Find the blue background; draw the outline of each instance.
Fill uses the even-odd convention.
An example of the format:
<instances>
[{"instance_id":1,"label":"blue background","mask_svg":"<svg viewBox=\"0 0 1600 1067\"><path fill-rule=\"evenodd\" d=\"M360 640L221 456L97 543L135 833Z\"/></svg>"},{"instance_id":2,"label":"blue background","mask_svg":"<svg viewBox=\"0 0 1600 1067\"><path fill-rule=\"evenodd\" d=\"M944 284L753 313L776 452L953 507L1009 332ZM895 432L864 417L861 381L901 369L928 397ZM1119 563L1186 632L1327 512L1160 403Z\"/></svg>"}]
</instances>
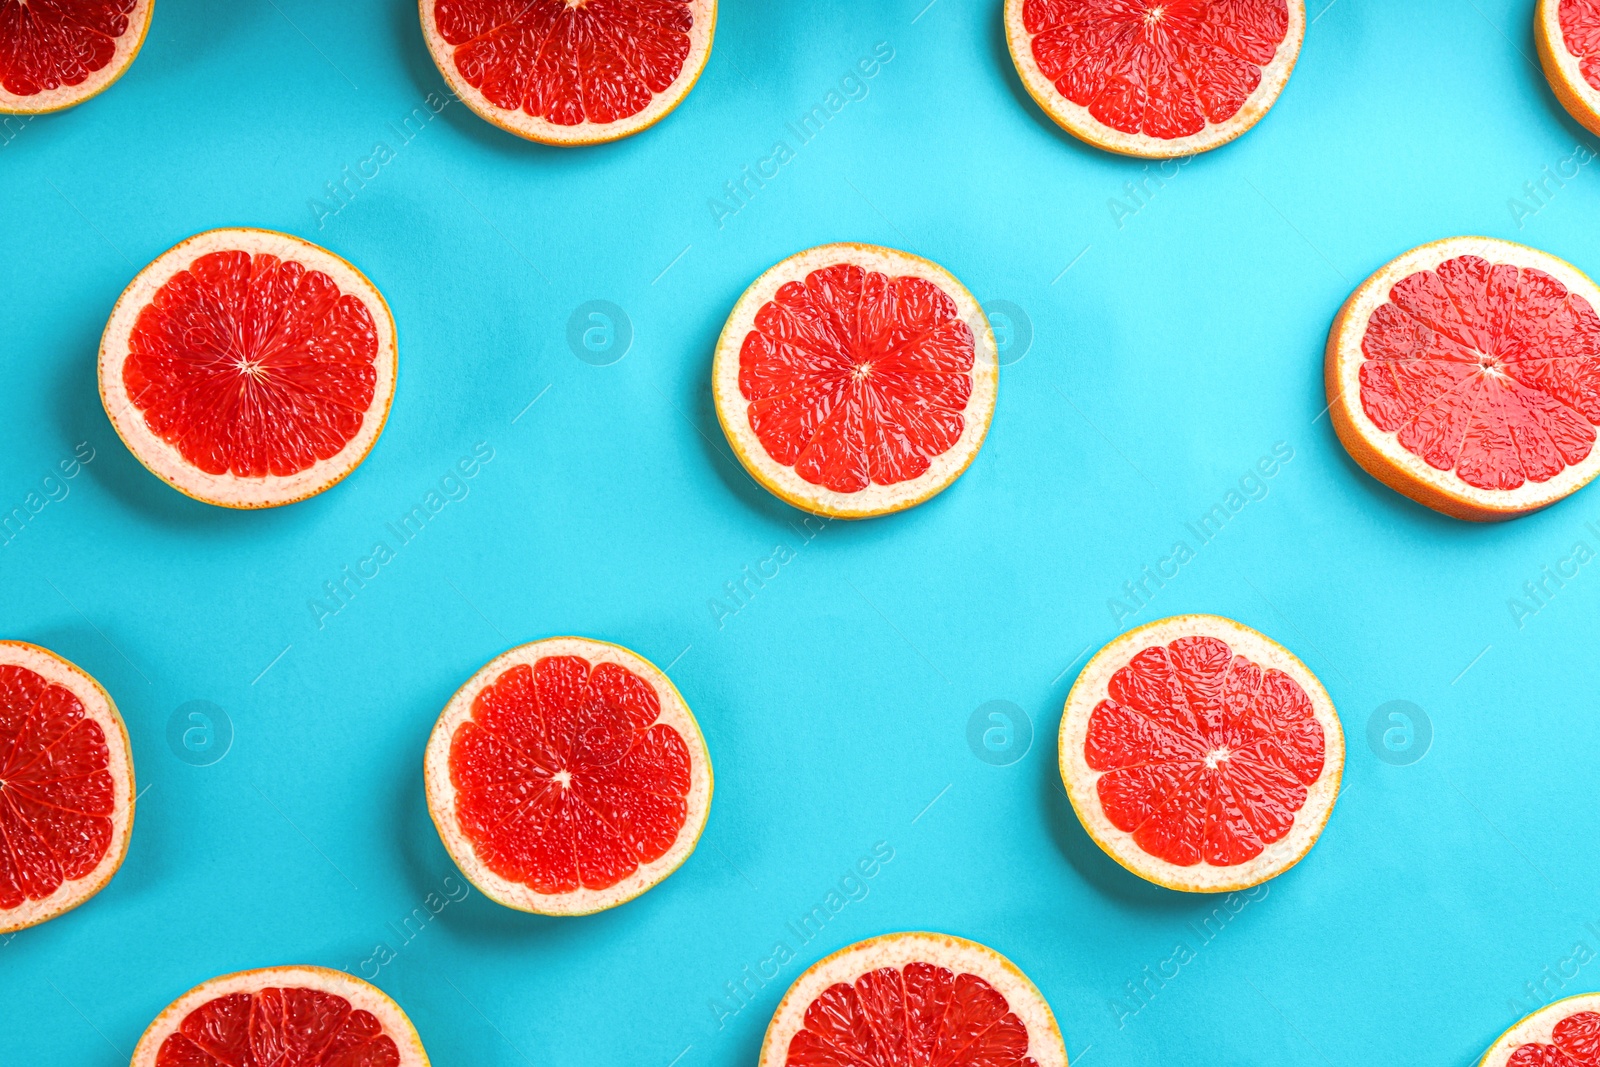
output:
<instances>
[{"instance_id":1,"label":"blue background","mask_svg":"<svg viewBox=\"0 0 1600 1067\"><path fill-rule=\"evenodd\" d=\"M120 1064L159 1009L202 979L243 968L298 961L367 971L409 1011L437 1065L750 1065L773 1006L807 963L858 938L911 927L960 933L1008 953L1048 995L1077 1065L1466 1064L1538 1000L1600 988L1600 924L1594 646L1600 563L1591 563L1519 624L1507 602L1600 526L1594 489L1528 519L1487 528L1444 519L1385 490L1347 459L1323 414L1322 345L1336 307L1364 276L1412 245L1465 232L1523 240L1589 268L1600 266L1598 163L1532 202L1523 189L1594 141L1561 111L1535 64L1530 0L1315 0L1300 63L1275 109L1242 140L1190 162L1139 204L1123 191L1146 165L1090 150L1055 129L1020 88L1003 41L998 0L723 4L710 66L685 104L653 130L614 145L564 152L513 139L453 102L403 140L395 128L443 86L405 1L161 0L142 56L112 90L67 114L8 124L0 156L0 511L20 505L84 441L95 458L0 551L4 633L51 647L98 676L128 720L142 793L128 861L106 891L76 912L0 943L0 1064ZM184 237L222 224L278 227L321 243L361 266L391 301L402 344L398 393L386 433L351 479L309 502L265 513L234 513L187 500L147 473L115 438L95 393L96 343L114 300L138 268ZM731 460L708 394L711 350L731 304L759 271L801 248L841 238L900 246L944 263L984 301L1010 301L1032 324L1031 347L1008 350L992 434L954 488L912 513L810 533ZM591 918L554 920L513 913L474 893L404 934L404 918L460 882L426 815L419 772L427 732L454 688L505 647L569 631L610 639L669 667L709 739L718 785L706 836L682 870L636 902ZM1204 921L1222 901L1161 891L1121 871L1082 832L1057 783L1054 740L1063 699L1088 653L1128 626L1187 610L1229 614L1281 640L1321 675L1345 720L1348 786L1317 849L1227 920ZM308 607L481 441L495 458L336 615ZM621 361L595 367L568 347L568 317L591 299L621 306L634 336ZM1031 719L1032 746L1009 766L979 760L966 737L975 708L1010 700ZM234 737L221 761L196 767L168 742L169 720L197 699L222 708ZM1281 441L1294 455L1208 545L1185 531ZM806 945L786 930L880 841L894 854ZM894 56L808 145L786 131L882 42ZM1374 709L1403 698L1432 720L1432 751L1391 751L1366 740ZM1146 606L1120 620L1107 602L1183 538L1197 554ZM709 203L783 137L796 156L720 225ZM781 544L795 556L733 614L710 604ZM797 955L741 1006L726 990L783 938ZM395 155L334 214L327 192L381 143ZM1183 942L1194 954L1164 986L1146 980Z\"/></svg>"}]
</instances>

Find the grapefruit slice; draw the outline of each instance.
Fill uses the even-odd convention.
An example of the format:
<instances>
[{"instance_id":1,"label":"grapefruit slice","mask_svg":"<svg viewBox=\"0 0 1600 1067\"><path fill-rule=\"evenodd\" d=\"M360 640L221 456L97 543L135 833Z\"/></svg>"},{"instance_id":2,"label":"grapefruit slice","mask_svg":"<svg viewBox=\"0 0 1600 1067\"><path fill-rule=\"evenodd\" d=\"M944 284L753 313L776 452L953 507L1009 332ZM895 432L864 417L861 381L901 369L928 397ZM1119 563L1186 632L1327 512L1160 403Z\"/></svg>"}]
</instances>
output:
<instances>
[{"instance_id":1,"label":"grapefruit slice","mask_svg":"<svg viewBox=\"0 0 1600 1067\"><path fill-rule=\"evenodd\" d=\"M1306 22L1304 0L1005 0L1006 33L1013 61L1029 94L1058 125L1085 142L1113 152L1148 158L1178 157L1213 149L1238 137L1264 117L1286 85L1301 48Z\"/></svg>"},{"instance_id":2,"label":"grapefruit slice","mask_svg":"<svg viewBox=\"0 0 1600 1067\"><path fill-rule=\"evenodd\" d=\"M1556 1001L1525 1017L1505 1033L1493 1044L1480 1062L1479 1067L1600 1067L1600 994L1587 994Z\"/></svg>"},{"instance_id":3,"label":"grapefruit slice","mask_svg":"<svg viewBox=\"0 0 1600 1067\"><path fill-rule=\"evenodd\" d=\"M1344 754L1343 731L1329 696L1313 674L1290 652L1261 634L1232 620L1210 615L1185 615L1159 620L1120 635L1090 660L1069 693L1060 730L1059 763L1068 797L1087 832L1113 859L1140 877L1168 888L1191 892L1229 892L1254 886L1282 873L1303 858L1324 829L1339 790Z\"/></svg>"},{"instance_id":4,"label":"grapefruit slice","mask_svg":"<svg viewBox=\"0 0 1600 1067\"><path fill-rule=\"evenodd\" d=\"M141 49L152 15L154 0L0 0L0 113L35 114L66 109L97 95L125 73Z\"/></svg>"},{"instance_id":5,"label":"grapefruit slice","mask_svg":"<svg viewBox=\"0 0 1600 1067\"><path fill-rule=\"evenodd\" d=\"M1067 1067L1067 1053L1051 1009L1034 984L1009 960L981 944L942 934L914 932L885 935L854 944L817 962L795 981L778 1005L763 1042L759 1067Z\"/></svg>"},{"instance_id":6,"label":"grapefruit slice","mask_svg":"<svg viewBox=\"0 0 1600 1067\"><path fill-rule=\"evenodd\" d=\"M371 450L385 423L394 392L397 365L396 330L387 303L367 278L340 257L291 235L255 229L219 229L192 237L160 256L136 276L117 301L103 336L99 364L100 395L115 430L143 465L174 488L203 502L234 508L266 508L296 502L326 490L352 472Z\"/></svg>"},{"instance_id":7,"label":"grapefruit slice","mask_svg":"<svg viewBox=\"0 0 1600 1067\"><path fill-rule=\"evenodd\" d=\"M684 100L703 70L711 51L717 0L420 0L422 28L431 55L456 95L488 122L527 139L556 146L588 145L624 138L655 124Z\"/></svg>"},{"instance_id":8,"label":"grapefruit slice","mask_svg":"<svg viewBox=\"0 0 1600 1067\"><path fill-rule=\"evenodd\" d=\"M109 695L91 676L66 660L36 645L0 640L0 935L36 925L78 906L104 888L124 860L133 819L135 790L130 746L125 726Z\"/></svg>"},{"instance_id":9,"label":"grapefruit slice","mask_svg":"<svg viewBox=\"0 0 1600 1067\"><path fill-rule=\"evenodd\" d=\"M993 415L998 375L995 341L978 302L949 272L929 261L897 250L862 244L830 244L785 259L758 278L737 301L718 342L712 373L718 419L736 455L755 480L791 505L824 517L861 518L907 509L932 497L956 480L977 455Z\"/></svg>"},{"instance_id":10,"label":"grapefruit slice","mask_svg":"<svg viewBox=\"0 0 1600 1067\"><path fill-rule=\"evenodd\" d=\"M1333 424L1344 447L1366 471L1395 490L1445 514L1474 521L1504 520L1545 507L1581 488L1600 471L1595 429L1600 417L1600 289L1573 266L1537 250L1490 238L1460 237L1422 246L1389 263L1356 289L1336 316L1327 345L1325 376Z\"/></svg>"},{"instance_id":11,"label":"grapefruit slice","mask_svg":"<svg viewBox=\"0 0 1600 1067\"><path fill-rule=\"evenodd\" d=\"M252 970L214 978L194 988L167 1007L147 1028L135 1048L131 1067L428 1067L428 1059L414 1027L399 1006L378 988L342 972L319 967L289 966Z\"/></svg>"},{"instance_id":12,"label":"grapefruit slice","mask_svg":"<svg viewBox=\"0 0 1600 1067\"><path fill-rule=\"evenodd\" d=\"M1541 63L1552 90L1574 119L1591 132L1600 135L1600 0L1540 0L1536 13L1535 36Z\"/></svg>"},{"instance_id":13,"label":"grapefruit slice","mask_svg":"<svg viewBox=\"0 0 1600 1067\"><path fill-rule=\"evenodd\" d=\"M693 850L708 817L713 785L709 755L695 717L666 675L645 659L619 646L584 638L558 637L527 644L501 655L479 671L452 697L433 730L424 761L429 810L446 847L467 878L489 898L514 909L550 915L586 915L627 902L659 883L680 866Z\"/></svg>"}]
</instances>

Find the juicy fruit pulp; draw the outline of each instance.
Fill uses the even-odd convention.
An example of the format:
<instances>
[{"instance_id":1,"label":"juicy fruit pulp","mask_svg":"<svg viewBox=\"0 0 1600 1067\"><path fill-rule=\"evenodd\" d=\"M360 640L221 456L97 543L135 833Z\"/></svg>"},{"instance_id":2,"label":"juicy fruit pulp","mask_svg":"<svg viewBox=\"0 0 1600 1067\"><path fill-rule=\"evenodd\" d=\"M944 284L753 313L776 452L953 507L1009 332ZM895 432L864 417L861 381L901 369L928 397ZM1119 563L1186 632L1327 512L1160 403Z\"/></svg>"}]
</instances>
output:
<instances>
[{"instance_id":1,"label":"juicy fruit pulp","mask_svg":"<svg viewBox=\"0 0 1600 1067\"><path fill-rule=\"evenodd\" d=\"M1362 341L1361 401L1364 412L1380 430L1396 433L1399 444L1437 470L1452 471L1468 485L1485 490L1512 490L1528 481L1544 482L1589 456L1600 420L1600 319L1588 302L1543 271L1463 255L1402 279L1372 315Z\"/></svg>"},{"instance_id":2,"label":"juicy fruit pulp","mask_svg":"<svg viewBox=\"0 0 1600 1067\"><path fill-rule=\"evenodd\" d=\"M1250 861L1287 834L1324 766L1325 737L1306 693L1294 679L1279 670L1261 668L1214 637L1187 637L1142 650L1112 676L1106 697L1093 710L1085 743L1085 759L1092 769L1104 772L1096 787L1105 815L1146 853L1176 865L1232 866Z\"/></svg>"},{"instance_id":3,"label":"juicy fruit pulp","mask_svg":"<svg viewBox=\"0 0 1600 1067\"><path fill-rule=\"evenodd\" d=\"M864 974L852 983L839 982L824 990L806 1009L803 1026L790 1041L786 1063L789 1067L1038 1067L1027 1055L1030 1039L1024 1023L1011 1011L1005 997L984 979L969 973L958 974L935 964L914 962L901 967L884 967Z\"/></svg>"},{"instance_id":4,"label":"juicy fruit pulp","mask_svg":"<svg viewBox=\"0 0 1600 1067\"><path fill-rule=\"evenodd\" d=\"M682 737L670 725L659 723L660 701L652 685L614 662L595 666L577 656L553 656L510 668L475 697L472 718L462 724L451 739L449 763L459 825L482 862L497 875L547 895L608 888L670 851L685 823L691 779L690 754Z\"/></svg>"},{"instance_id":5,"label":"juicy fruit pulp","mask_svg":"<svg viewBox=\"0 0 1600 1067\"><path fill-rule=\"evenodd\" d=\"M27 97L66 86L77 86L110 63L115 55L117 39L128 31L130 14L137 5L137 0L0 0L0 87L12 95Z\"/></svg>"},{"instance_id":6,"label":"juicy fruit pulp","mask_svg":"<svg viewBox=\"0 0 1600 1067\"><path fill-rule=\"evenodd\" d=\"M1022 16L1039 69L1069 101L1087 109L1097 121L1118 131L1171 140L1200 133L1208 123L1219 124L1236 116L1261 83L1261 69L1271 63L1289 28L1287 0L1026 0Z\"/></svg>"},{"instance_id":7,"label":"juicy fruit pulp","mask_svg":"<svg viewBox=\"0 0 1600 1067\"><path fill-rule=\"evenodd\" d=\"M749 425L772 460L793 468L803 480L842 494L913 479L927 472L931 460L957 444L965 425L962 413L972 392L975 343L971 329L959 317L956 303L934 283L918 277L891 277L846 263L813 271L802 281L787 282L758 312L740 351L739 388L747 402Z\"/></svg>"},{"instance_id":8,"label":"juicy fruit pulp","mask_svg":"<svg viewBox=\"0 0 1600 1067\"><path fill-rule=\"evenodd\" d=\"M1559 18L1564 44L1569 53L1580 59L1580 69L1586 83L1600 91L1600 0L1560 0Z\"/></svg>"},{"instance_id":9,"label":"juicy fruit pulp","mask_svg":"<svg viewBox=\"0 0 1600 1067\"><path fill-rule=\"evenodd\" d=\"M561 126L620 121L641 112L676 80L689 53L693 18L686 0L588 0L580 5L558 0L436 0L435 21L440 35L454 48L454 62L459 73L493 105L508 111L518 110Z\"/></svg>"},{"instance_id":10,"label":"juicy fruit pulp","mask_svg":"<svg viewBox=\"0 0 1600 1067\"><path fill-rule=\"evenodd\" d=\"M1600 1015L1593 1012L1580 1012L1567 1017L1555 1026L1552 1037L1553 1044L1531 1043L1522 1045L1514 1051L1506 1062L1507 1067L1600 1067Z\"/></svg>"},{"instance_id":11,"label":"juicy fruit pulp","mask_svg":"<svg viewBox=\"0 0 1600 1067\"><path fill-rule=\"evenodd\" d=\"M90 875L105 856L112 840L115 786L105 736L99 724L87 716L77 696L22 666L0 665L0 909L11 909L52 895L63 883Z\"/></svg>"},{"instance_id":12,"label":"juicy fruit pulp","mask_svg":"<svg viewBox=\"0 0 1600 1067\"><path fill-rule=\"evenodd\" d=\"M354 1009L342 996L306 988L265 988L255 992L224 995L193 1009L160 1047L154 1067L400 1067L398 1047L372 1013Z\"/></svg>"},{"instance_id":13,"label":"juicy fruit pulp","mask_svg":"<svg viewBox=\"0 0 1600 1067\"><path fill-rule=\"evenodd\" d=\"M208 474L256 478L294 475L338 454L358 434L375 392L379 341L372 315L358 297L342 294L329 275L267 254L228 251L205 254L168 280L140 312L131 334L122 375L128 394L152 432L176 448L188 462Z\"/></svg>"}]
</instances>

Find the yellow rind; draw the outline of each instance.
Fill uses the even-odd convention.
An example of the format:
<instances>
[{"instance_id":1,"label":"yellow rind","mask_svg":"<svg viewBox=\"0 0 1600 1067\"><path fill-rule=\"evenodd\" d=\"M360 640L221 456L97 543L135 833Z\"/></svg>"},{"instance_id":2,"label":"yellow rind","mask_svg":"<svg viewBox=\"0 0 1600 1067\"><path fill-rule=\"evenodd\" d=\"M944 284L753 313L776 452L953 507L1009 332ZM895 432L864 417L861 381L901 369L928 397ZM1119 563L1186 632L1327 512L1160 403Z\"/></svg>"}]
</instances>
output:
<instances>
[{"instance_id":1,"label":"yellow rind","mask_svg":"<svg viewBox=\"0 0 1600 1067\"><path fill-rule=\"evenodd\" d=\"M0 105L0 114L36 116L57 113L77 106L103 93L124 76L139 54L147 37L154 14L155 0L147 0L144 9L144 21L133 44L126 53L120 64L113 68L113 73L101 84L86 94L55 105L42 108L34 108Z\"/></svg>"},{"instance_id":2,"label":"yellow rind","mask_svg":"<svg viewBox=\"0 0 1600 1067\"><path fill-rule=\"evenodd\" d=\"M1556 40L1560 32L1559 15L1559 0L1539 0L1535 16L1535 40L1542 68L1553 92L1570 116L1591 133L1600 135L1600 93L1568 68L1576 65L1576 59L1566 50L1564 40Z\"/></svg>"}]
</instances>

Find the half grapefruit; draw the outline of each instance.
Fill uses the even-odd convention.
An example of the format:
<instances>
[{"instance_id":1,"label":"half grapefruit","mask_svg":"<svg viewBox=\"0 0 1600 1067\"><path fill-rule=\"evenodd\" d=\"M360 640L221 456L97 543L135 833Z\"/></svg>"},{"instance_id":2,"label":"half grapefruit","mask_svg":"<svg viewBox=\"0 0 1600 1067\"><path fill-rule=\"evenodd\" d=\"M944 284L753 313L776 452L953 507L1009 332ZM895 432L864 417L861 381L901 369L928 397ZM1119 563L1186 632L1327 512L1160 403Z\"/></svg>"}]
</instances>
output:
<instances>
[{"instance_id":1,"label":"half grapefruit","mask_svg":"<svg viewBox=\"0 0 1600 1067\"><path fill-rule=\"evenodd\" d=\"M342 972L319 967L289 966L252 970L214 978L189 991L164 1010L145 1031L134 1050L131 1067L428 1067L429 1061L413 1025L396 1003L376 987Z\"/></svg>"},{"instance_id":2,"label":"half grapefruit","mask_svg":"<svg viewBox=\"0 0 1600 1067\"><path fill-rule=\"evenodd\" d=\"M393 397L397 366L396 331L388 306L372 283L344 259L297 237L258 229L219 229L190 238L159 257L136 276L117 301L103 336L99 364L100 395L115 430L143 465L174 488L204 502L234 508L261 508L293 503L324 491L351 473L369 453L382 430Z\"/></svg>"},{"instance_id":3,"label":"half grapefruit","mask_svg":"<svg viewBox=\"0 0 1600 1067\"><path fill-rule=\"evenodd\" d=\"M133 821L135 788L131 750L125 726L110 696L91 676L66 660L42 648L21 642L0 640L0 846L0 935L38 924L80 905L106 886L125 858Z\"/></svg>"},{"instance_id":4,"label":"half grapefruit","mask_svg":"<svg viewBox=\"0 0 1600 1067\"><path fill-rule=\"evenodd\" d=\"M1600 472L1600 454L1595 448L1600 403L1600 289L1573 266L1544 252L1492 238L1460 237L1419 247L1389 263L1354 291L1336 317L1327 343L1325 378L1333 424L1344 447L1364 469L1391 488L1444 514L1475 521L1508 519L1545 507L1581 488Z\"/></svg>"},{"instance_id":5,"label":"half grapefruit","mask_svg":"<svg viewBox=\"0 0 1600 1067\"><path fill-rule=\"evenodd\" d=\"M0 0L0 113L33 114L63 110L97 95L124 74L141 49L152 15L154 0Z\"/></svg>"},{"instance_id":6,"label":"half grapefruit","mask_svg":"<svg viewBox=\"0 0 1600 1067\"><path fill-rule=\"evenodd\" d=\"M558 637L527 644L501 655L476 673L451 699L432 732L425 756L425 784L430 813L448 851L469 880L491 899L518 910L553 915L587 914L625 903L661 882L689 857L705 825L714 788L709 755L695 717L667 676L647 660L622 647L585 638Z\"/></svg>"},{"instance_id":7,"label":"half grapefruit","mask_svg":"<svg viewBox=\"0 0 1600 1067\"><path fill-rule=\"evenodd\" d=\"M1282 873L1303 858L1324 829L1339 790L1344 754L1343 731L1329 696L1314 675L1286 649L1246 626L1214 615L1185 615L1159 620L1120 635L1090 660L1069 693L1060 730L1059 763L1069 800L1090 837L1117 862L1144 879L1172 889L1191 892L1229 892L1254 886Z\"/></svg>"},{"instance_id":8,"label":"half grapefruit","mask_svg":"<svg viewBox=\"0 0 1600 1067\"><path fill-rule=\"evenodd\" d=\"M684 100L703 70L711 52L717 0L451 0L420 0L422 27L429 51L455 94L488 122L530 140L558 146L588 145L623 138L655 124Z\"/></svg>"},{"instance_id":9,"label":"half grapefruit","mask_svg":"<svg viewBox=\"0 0 1600 1067\"><path fill-rule=\"evenodd\" d=\"M1554 93L1573 118L1591 132L1600 135L1600 0L1539 0L1535 18L1535 38L1543 69Z\"/></svg>"},{"instance_id":10,"label":"half grapefruit","mask_svg":"<svg viewBox=\"0 0 1600 1067\"><path fill-rule=\"evenodd\" d=\"M1587 994L1556 1001L1525 1017L1497 1039L1479 1063L1479 1067L1600 1067L1600 994Z\"/></svg>"},{"instance_id":11,"label":"half grapefruit","mask_svg":"<svg viewBox=\"0 0 1600 1067\"><path fill-rule=\"evenodd\" d=\"M1264 117L1282 91L1296 62L1307 24L1303 0L1005 0L1006 33L1013 61L1029 94L1056 123L1081 140L1113 152L1149 158L1179 157L1213 149L1238 137Z\"/></svg>"},{"instance_id":12,"label":"half grapefruit","mask_svg":"<svg viewBox=\"0 0 1600 1067\"><path fill-rule=\"evenodd\" d=\"M1043 995L1015 965L995 951L975 942L940 934L915 932L884 935L857 943L820 960L801 975L783 997L765 1034L759 1067L1067 1067L1067 1055L1057 1023Z\"/></svg>"},{"instance_id":13,"label":"half grapefruit","mask_svg":"<svg viewBox=\"0 0 1600 1067\"><path fill-rule=\"evenodd\" d=\"M858 518L887 514L920 504L954 483L976 456L993 416L998 374L995 341L978 302L949 272L929 261L901 251L864 244L830 244L785 259L758 278L737 301L718 342L713 368L713 388L719 421L738 458L758 482L791 505L825 517Z\"/></svg>"}]
</instances>

